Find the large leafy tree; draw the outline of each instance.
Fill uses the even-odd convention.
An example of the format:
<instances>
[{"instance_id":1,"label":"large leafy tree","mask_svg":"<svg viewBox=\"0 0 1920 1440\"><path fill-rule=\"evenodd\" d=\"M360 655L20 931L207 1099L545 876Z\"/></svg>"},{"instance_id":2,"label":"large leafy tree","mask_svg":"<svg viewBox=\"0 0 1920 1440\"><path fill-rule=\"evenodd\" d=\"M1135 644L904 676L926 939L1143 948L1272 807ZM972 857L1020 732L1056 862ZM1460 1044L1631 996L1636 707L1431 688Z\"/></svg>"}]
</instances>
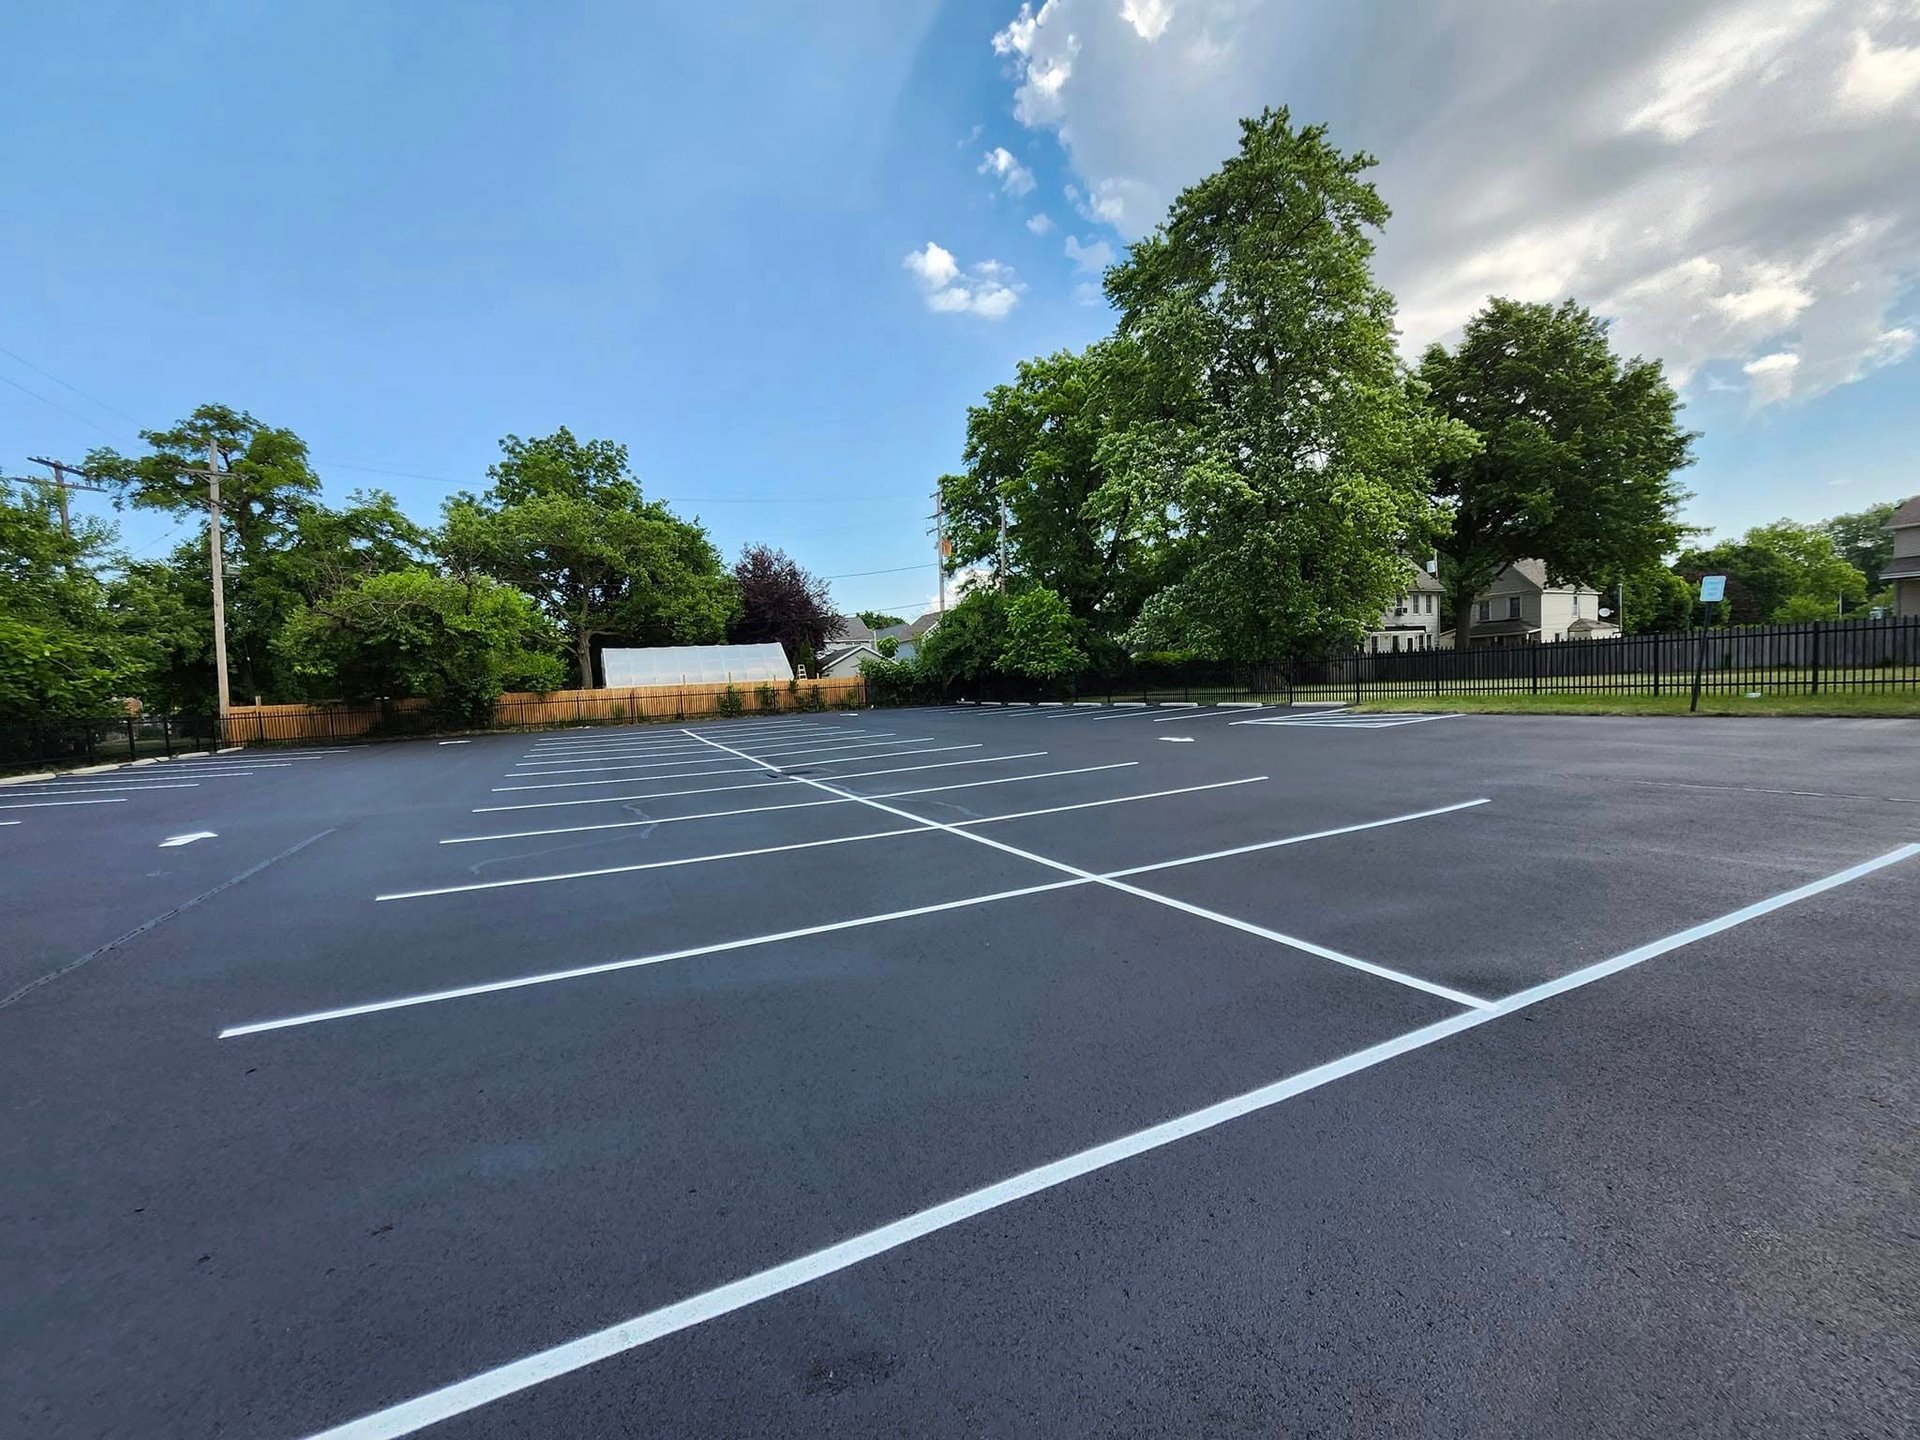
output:
<instances>
[{"instance_id":1,"label":"large leafy tree","mask_svg":"<svg viewBox=\"0 0 1920 1440\"><path fill-rule=\"evenodd\" d=\"M1051 679L1077 672L1088 659L1076 639L1077 621L1061 596L1048 588L1035 586L1024 591L1006 605L1005 637L999 658L1000 668L1007 673L1034 679Z\"/></svg>"},{"instance_id":2,"label":"large leafy tree","mask_svg":"<svg viewBox=\"0 0 1920 1440\"><path fill-rule=\"evenodd\" d=\"M298 435L226 406L205 405L170 430L142 432L150 452L131 458L105 448L88 456L88 470L120 488L119 501L197 521L198 540L176 550L165 575L149 564L130 569L116 595L166 647L156 661L156 680L173 703L205 703L212 690L211 622L183 625L181 609L208 612L211 568L205 539L210 445L221 469L221 507L229 656L238 695L286 693L272 642L293 612L358 579L418 563L428 538L386 491L354 492L343 509L328 509L319 499L321 482Z\"/></svg>"},{"instance_id":3,"label":"large leafy tree","mask_svg":"<svg viewBox=\"0 0 1920 1440\"><path fill-rule=\"evenodd\" d=\"M482 575L461 579L415 567L367 575L294 612L275 642L298 692L314 699L426 698L435 719L459 723L485 723L499 694L508 689L552 690L565 678L552 625L527 595Z\"/></svg>"},{"instance_id":4,"label":"large leafy tree","mask_svg":"<svg viewBox=\"0 0 1920 1440\"><path fill-rule=\"evenodd\" d=\"M1892 558L1893 537L1889 525L1899 502L1885 502L1870 506L1863 511L1835 516L1824 522L1822 528L1833 543L1837 554L1861 572L1869 595L1881 589L1881 573Z\"/></svg>"},{"instance_id":5,"label":"large leafy tree","mask_svg":"<svg viewBox=\"0 0 1920 1440\"><path fill-rule=\"evenodd\" d=\"M1711 573L1727 575L1728 620L1733 623L1769 623L1836 618L1845 606L1862 604L1869 592L1864 574L1840 553L1828 528L1784 519L1748 530L1741 539L1687 551L1678 558L1675 569L1692 579Z\"/></svg>"},{"instance_id":6,"label":"large leafy tree","mask_svg":"<svg viewBox=\"0 0 1920 1440\"><path fill-rule=\"evenodd\" d=\"M762 545L745 546L732 570L740 594L740 612L729 628L729 638L738 643L781 643L786 649L790 662L802 661L816 654L835 621L828 583L812 575L782 551Z\"/></svg>"},{"instance_id":7,"label":"large leafy tree","mask_svg":"<svg viewBox=\"0 0 1920 1440\"><path fill-rule=\"evenodd\" d=\"M1119 630L1132 620L1152 583L1150 559L1130 493L1096 513L1090 503L1110 476L1100 457L1103 440L1127 424L1138 389L1143 358L1138 343L1113 338L1078 354L1067 351L1020 363L1015 381L990 390L982 403L969 410L963 471L939 480L953 569L967 566L1000 569L1002 507L1007 519L1007 566L1013 574L1058 593L1074 617L1104 629Z\"/></svg>"},{"instance_id":8,"label":"large leafy tree","mask_svg":"<svg viewBox=\"0 0 1920 1440\"><path fill-rule=\"evenodd\" d=\"M1555 306L1496 298L1470 320L1457 347L1430 346L1418 370L1436 408L1479 435L1477 450L1443 457L1433 470L1434 493L1451 514L1439 548L1449 573L1457 647L1469 644L1473 599L1508 565L1525 557L1544 561L1552 580L1590 582L1651 566L1677 546L1685 533L1677 514L1685 495L1674 476L1692 461L1691 436L1678 423L1679 402L1658 361L1619 358L1609 344L1606 324L1570 300Z\"/></svg>"},{"instance_id":9,"label":"large leafy tree","mask_svg":"<svg viewBox=\"0 0 1920 1440\"><path fill-rule=\"evenodd\" d=\"M1142 355L1140 382L1126 426L1103 437L1096 456L1107 475L1086 509L1109 527L1138 526L1143 540L1162 551L1168 580L1146 603L1131 633L1136 644L1242 659L1274 658L1360 634L1404 585L1406 555L1424 551L1434 528L1426 476L1471 446L1461 430L1420 404L1396 357L1392 298L1370 273L1374 234L1389 218L1386 205L1364 177L1372 158L1335 150L1322 127L1295 128L1283 109L1243 122L1238 154L1176 199L1165 222L1106 274L1106 291L1120 314L1119 335Z\"/></svg>"},{"instance_id":10,"label":"large leafy tree","mask_svg":"<svg viewBox=\"0 0 1920 1440\"><path fill-rule=\"evenodd\" d=\"M68 535L60 527L53 500L38 488L0 483L0 721L96 715L116 698L136 692L148 656L138 634L125 630L112 608L102 571L115 563L112 528L84 518L76 522Z\"/></svg>"},{"instance_id":11,"label":"large leafy tree","mask_svg":"<svg viewBox=\"0 0 1920 1440\"><path fill-rule=\"evenodd\" d=\"M456 572L489 574L528 593L567 637L579 684L590 688L595 683L594 642L615 639L642 645L720 641L737 606L736 586L702 527L678 517L659 502L647 501L629 467L626 447L610 441L578 441L565 427L548 436L525 439L510 434L501 441L501 458L488 471L491 487L481 495L462 493L448 504L440 548Z\"/></svg>"}]
</instances>

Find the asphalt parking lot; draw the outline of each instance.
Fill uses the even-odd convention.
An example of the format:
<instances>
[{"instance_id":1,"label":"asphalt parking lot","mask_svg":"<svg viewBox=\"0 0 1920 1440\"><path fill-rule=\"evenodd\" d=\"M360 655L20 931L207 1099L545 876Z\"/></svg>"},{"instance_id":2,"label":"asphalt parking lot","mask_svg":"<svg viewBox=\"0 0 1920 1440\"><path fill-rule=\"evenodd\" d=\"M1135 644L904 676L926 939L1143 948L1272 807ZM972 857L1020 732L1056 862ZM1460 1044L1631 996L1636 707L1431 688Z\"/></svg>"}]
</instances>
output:
<instances>
[{"instance_id":1,"label":"asphalt parking lot","mask_svg":"<svg viewBox=\"0 0 1920 1440\"><path fill-rule=\"evenodd\" d=\"M1920 1002L1920 722L1379 716L1246 707L946 707L223 754L0 790L0 1432L53 1437L605 1437L639 1435L1906 1436L1920 1400L1913 1221Z\"/></svg>"}]
</instances>

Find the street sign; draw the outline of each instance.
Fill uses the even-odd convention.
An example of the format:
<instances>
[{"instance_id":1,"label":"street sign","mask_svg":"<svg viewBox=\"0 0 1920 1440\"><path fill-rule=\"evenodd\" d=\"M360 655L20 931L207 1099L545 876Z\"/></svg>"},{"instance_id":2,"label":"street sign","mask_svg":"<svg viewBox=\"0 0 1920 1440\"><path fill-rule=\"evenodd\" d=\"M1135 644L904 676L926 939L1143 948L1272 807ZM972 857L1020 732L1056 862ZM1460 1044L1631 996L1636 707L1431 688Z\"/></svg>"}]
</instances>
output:
<instances>
[{"instance_id":1,"label":"street sign","mask_svg":"<svg viewBox=\"0 0 1920 1440\"><path fill-rule=\"evenodd\" d=\"M1722 575L1706 575L1701 578L1699 599L1705 603L1724 601L1726 577Z\"/></svg>"}]
</instances>

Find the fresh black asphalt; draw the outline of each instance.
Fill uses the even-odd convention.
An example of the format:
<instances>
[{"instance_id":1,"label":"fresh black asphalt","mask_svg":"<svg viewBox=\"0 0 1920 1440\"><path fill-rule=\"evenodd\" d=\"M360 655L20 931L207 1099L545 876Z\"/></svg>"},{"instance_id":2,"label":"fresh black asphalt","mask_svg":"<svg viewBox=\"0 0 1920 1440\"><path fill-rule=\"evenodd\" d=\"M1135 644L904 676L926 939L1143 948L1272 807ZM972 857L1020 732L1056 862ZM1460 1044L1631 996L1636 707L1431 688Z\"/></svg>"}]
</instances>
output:
<instances>
[{"instance_id":1,"label":"fresh black asphalt","mask_svg":"<svg viewBox=\"0 0 1920 1440\"><path fill-rule=\"evenodd\" d=\"M231 755L0 789L0 803L117 793L125 804L0 810L0 933L0 1197L0 1435L302 1438L760 1271L1000 1180L1460 1013L1447 998L1095 882L648 965L222 1039L222 1029L930 906L1076 877L946 831L845 840L913 823L818 791L651 727ZM1899 1436L1920 1406L1913 1217L1920 1002L1920 857L1243 1118L1051 1187L820 1279L441 1421L427 1436ZM1096 874L1486 799L1479 807L1141 875L1128 883L1447 988L1495 1000L1920 840L1920 722L1465 717L1378 730L1235 724L1230 716L931 709L697 725L722 743L862 794L964 785L884 803L945 824L1209 784L1218 788L966 827L966 832ZM569 880L378 901L377 896L843 839L843 843ZM793 809L450 846L441 840L775 805Z\"/></svg>"}]
</instances>

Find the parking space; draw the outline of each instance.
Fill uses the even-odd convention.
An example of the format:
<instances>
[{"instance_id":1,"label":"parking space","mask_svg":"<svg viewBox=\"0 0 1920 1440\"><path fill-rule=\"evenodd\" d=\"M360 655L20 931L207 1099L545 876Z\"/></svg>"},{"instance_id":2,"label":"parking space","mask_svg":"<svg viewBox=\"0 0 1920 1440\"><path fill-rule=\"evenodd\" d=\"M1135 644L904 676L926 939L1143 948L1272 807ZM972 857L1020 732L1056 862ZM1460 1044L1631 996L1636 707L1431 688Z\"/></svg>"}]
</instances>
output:
<instances>
[{"instance_id":1,"label":"parking space","mask_svg":"<svg viewBox=\"0 0 1920 1440\"><path fill-rule=\"evenodd\" d=\"M929 706L228 757L142 768L125 805L76 807L32 846L0 830L12 942L0 1076L9 1104L0 1208L17 1220L0 1393L34 1436L1162 1433L1540 1433L1571 1396L1589 1433L1749 1433L1819 1393L1854 1433L1873 1433L1879 1390L1831 1400L1845 1363L1802 1353L1800 1380L1756 1374L1750 1408L1714 1410L1688 1385L1645 1388L1621 1345L1574 1372L1558 1356L1638 1299L1588 1225L1632 1236L1665 1304L1710 1312L1725 1286L1759 1285L1778 1313L1751 1335L1681 1332L1735 1378L1826 1324L1813 1284L1725 1238L1710 1206L1679 1227L1671 1210L1738 1178L1738 1210L1793 1233L1841 1157L1886 1144L1881 1117L1840 1097L1911 1098L1886 1058L1913 1038L1914 972L1883 949L1913 925L1920 789L1911 728L1831 731L1823 748L1790 723L1367 717L1260 706ZM1836 1274L1871 1276L1898 1237L1863 1220ZM1757 1171L1743 1154L1767 1114L1800 1169ZM1696 1133L1705 1151L1614 1142L1605 1130ZM1845 1308L1892 1326L1895 1303L1860 1280ZM1870 1184L1852 1203L1891 1214L1899 1196ZM1579 1108L1595 1134L1567 1137L1550 1120ZM112 774L32 787L60 799ZM210 838L161 850L174 825Z\"/></svg>"}]
</instances>

